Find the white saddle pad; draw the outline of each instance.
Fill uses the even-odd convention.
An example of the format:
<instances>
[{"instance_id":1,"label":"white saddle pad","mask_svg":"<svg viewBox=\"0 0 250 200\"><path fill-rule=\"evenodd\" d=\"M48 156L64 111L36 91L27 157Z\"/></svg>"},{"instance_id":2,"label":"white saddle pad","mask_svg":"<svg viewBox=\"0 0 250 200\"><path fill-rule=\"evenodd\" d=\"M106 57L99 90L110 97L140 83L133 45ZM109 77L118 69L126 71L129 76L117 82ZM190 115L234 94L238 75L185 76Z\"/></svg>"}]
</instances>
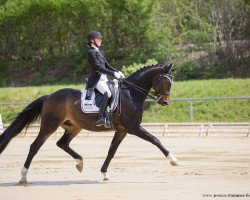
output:
<instances>
[{"instance_id":1,"label":"white saddle pad","mask_svg":"<svg viewBox=\"0 0 250 200\"><path fill-rule=\"evenodd\" d=\"M81 91L81 108L84 113L98 113L99 111L99 107L97 107L95 100L95 92L93 92L90 100L87 100L85 99L86 95L86 91L85 89ZM117 80L114 80L115 85L114 86L114 91L113 98L110 108L108 105L107 110L109 112L113 112L116 108L118 104L119 99L118 82Z\"/></svg>"}]
</instances>

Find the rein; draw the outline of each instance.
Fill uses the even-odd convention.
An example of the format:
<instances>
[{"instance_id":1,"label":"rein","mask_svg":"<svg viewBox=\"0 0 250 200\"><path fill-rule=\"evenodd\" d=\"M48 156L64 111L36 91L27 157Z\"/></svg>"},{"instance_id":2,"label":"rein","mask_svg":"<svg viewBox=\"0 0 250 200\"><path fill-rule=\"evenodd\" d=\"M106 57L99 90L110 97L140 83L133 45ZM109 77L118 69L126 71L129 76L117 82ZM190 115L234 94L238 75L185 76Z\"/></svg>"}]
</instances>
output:
<instances>
[{"instance_id":1,"label":"rein","mask_svg":"<svg viewBox=\"0 0 250 200\"><path fill-rule=\"evenodd\" d=\"M159 95L154 92L145 90L145 89L139 86L134 84L131 82L124 79L124 80L121 81L129 85L138 91L148 96L154 100L158 100L160 98L154 96L158 96Z\"/></svg>"},{"instance_id":2,"label":"rein","mask_svg":"<svg viewBox=\"0 0 250 200\"><path fill-rule=\"evenodd\" d=\"M159 100L158 96L156 99L155 94L155 93L151 91L148 91L141 87L132 83L133 82L128 81L124 79L123 80L119 80L119 101L118 105L119 105L116 115L117 114L120 116L122 110L121 105L121 96L120 92L121 92L120 90L122 83L125 83L129 85L133 88L151 98L158 101Z\"/></svg>"}]
</instances>

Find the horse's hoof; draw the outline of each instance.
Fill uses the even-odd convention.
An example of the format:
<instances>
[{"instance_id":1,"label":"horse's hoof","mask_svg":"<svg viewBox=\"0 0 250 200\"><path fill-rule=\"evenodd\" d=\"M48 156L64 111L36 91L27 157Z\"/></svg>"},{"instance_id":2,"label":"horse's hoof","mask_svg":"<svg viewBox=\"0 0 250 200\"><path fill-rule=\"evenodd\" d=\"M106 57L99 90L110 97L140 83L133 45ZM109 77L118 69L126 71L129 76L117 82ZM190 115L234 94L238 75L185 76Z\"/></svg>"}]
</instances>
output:
<instances>
[{"instance_id":1,"label":"horse's hoof","mask_svg":"<svg viewBox=\"0 0 250 200\"><path fill-rule=\"evenodd\" d=\"M101 173L104 175L103 181L109 181L111 179L109 175L110 174L105 173Z\"/></svg>"},{"instance_id":2,"label":"horse's hoof","mask_svg":"<svg viewBox=\"0 0 250 200\"><path fill-rule=\"evenodd\" d=\"M83 170L83 161L82 161L76 165L77 170L81 173Z\"/></svg>"},{"instance_id":3,"label":"horse's hoof","mask_svg":"<svg viewBox=\"0 0 250 200\"><path fill-rule=\"evenodd\" d=\"M103 181L109 181L111 179L109 178L103 178Z\"/></svg>"},{"instance_id":4,"label":"horse's hoof","mask_svg":"<svg viewBox=\"0 0 250 200\"><path fill-rule=\"evenodd\" d=\"M179 166L179 165L178 161L170 161L170 164L173 166Z\"/></svg>"},{"instance_id":5,"label":"horse's hoof","mask_svg":"<svg viewBox=\"0 0 250 200\"><path fill-rule=\"evenodd\" d=\"M27 180L20 180L19 183L19 185L27 185L28 184Z\"/></svg>"}]
</instances>

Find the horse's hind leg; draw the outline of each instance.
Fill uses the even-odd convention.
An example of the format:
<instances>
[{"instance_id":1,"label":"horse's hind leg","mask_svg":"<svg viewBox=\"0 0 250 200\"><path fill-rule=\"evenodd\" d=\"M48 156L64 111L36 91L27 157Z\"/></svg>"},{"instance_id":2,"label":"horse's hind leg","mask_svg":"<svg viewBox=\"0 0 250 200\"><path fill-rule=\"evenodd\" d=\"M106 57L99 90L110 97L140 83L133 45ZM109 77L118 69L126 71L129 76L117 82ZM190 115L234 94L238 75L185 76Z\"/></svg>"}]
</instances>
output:
<instances>
[{"instance_id":1,"label":"horse's hind leg","mask_svg":"<svg viewBox=\"0 0 250 200\"><path fill-rule=\"evenodd\" d=\"M30 148L26 161L21 171L22 178L21 179L19 182L21 184L26 184L27 182L27 176L28 170L32 161L32 160L37 153L41 147L45 142L51 134L52 134L56 131L60 124L61 123L57 120L53 120L53 124L49 123L45 123L43 122L41 123L41 127L39 133L37 137L31 145Z\"/></svg>"},{"instance_id":2,"label":"horse's hind leg","mask_svg":"<svg viewBox=\"0 0 250 200\"><path fill-rule=\"evenodd\" d=\"M82 172L83 168L83 160L81 156L69 147L69 144L74 137L81 131L81 129L77 127L70 127L69 129L65 129L65 132L63 136L58 140L57 145L59 147L69 154L70 155L75 159L77 163L76 167L79 172Z\"/></svg>"}]
</instances>

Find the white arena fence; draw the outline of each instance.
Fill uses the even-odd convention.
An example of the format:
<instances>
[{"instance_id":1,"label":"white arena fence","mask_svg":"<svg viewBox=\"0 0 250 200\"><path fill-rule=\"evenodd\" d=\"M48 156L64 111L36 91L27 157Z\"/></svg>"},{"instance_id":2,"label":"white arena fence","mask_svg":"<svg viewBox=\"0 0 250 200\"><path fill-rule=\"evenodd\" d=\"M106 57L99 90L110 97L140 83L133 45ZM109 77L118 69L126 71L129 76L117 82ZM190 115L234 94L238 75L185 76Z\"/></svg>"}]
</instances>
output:
<instances>
[{"instance_id":1,"label":"white arena fence","mask_svg":"<svg viewBox=\"0 0 250 200\"><path fill-rule=\"evenodd\" d=\"M163 137L174 137L176 136L195 137L224 136L241 137L249 137L250 133L250 122L232 123L228 123L224 122L222 123L208 122L200 123L142 123L142 127L144 127L148 131L156 136ZM79 134L80 137L92 137L90 136L99 137L110 137L114 135L114 131L97 132L93 132L85 130L82 130ZM23 137L23 136L30 137L36 137L38 134L40 128L40 124L32 124L28 129L26 134L22 133L18 136ZM63 128L59 127L52 137L60 137L64 132ZM4 129L10 125L8 124L4 124Z\"/></svg>"}]
</instances>

